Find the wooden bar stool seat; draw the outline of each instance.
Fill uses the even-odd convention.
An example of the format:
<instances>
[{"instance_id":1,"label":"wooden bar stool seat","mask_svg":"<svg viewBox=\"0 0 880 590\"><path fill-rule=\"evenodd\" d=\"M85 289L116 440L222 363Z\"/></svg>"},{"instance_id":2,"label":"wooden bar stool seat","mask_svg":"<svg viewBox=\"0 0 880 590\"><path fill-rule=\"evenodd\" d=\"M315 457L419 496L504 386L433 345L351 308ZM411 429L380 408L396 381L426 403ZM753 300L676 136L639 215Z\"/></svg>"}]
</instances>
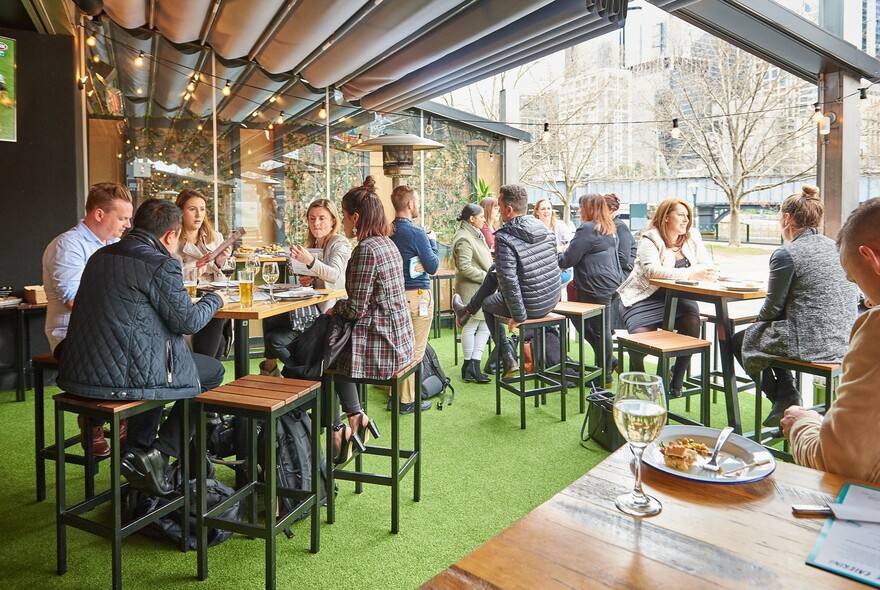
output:
<instances>
[{"instance_id":1,"label":"wooden bar stool seat","mask_svg":"<svg viewBox=\"0 0 880 590\"><path fill-rule=\"evenodd\" d=\"M362 386L371 385L390 388L391 409L391 447L385 447L367 443L365 452L354 454L355 470L345 469L349 462L328 469L327 483L328 489L334 489L334 479L354 481L356 494L362 492L364 483L391 487L391 532L396 535L399 531L399 512L400 482L409 470L413 469L413 501L420 502L421 444L421 400L418 386L414 406L414 436L412 449L401 449L400 432L400 408L399 391L404 381L413 375L417 384L421 382L421 363L420 358L385 379L354 378L333 370L325 370L322 382L326 405L325 410L325 425L332 425L335 416L337 405L334 383L336 379L356 384L362 391ZM364 472L363 455L375 455L391 458L390 474L380 474ZM335 523L335 501L333 493L327 496L327 523ZM326 454L328 458L328 466L332 464L335 456L332 437L329 432L326 438Z\"/></svg>"},{"instance_id":2,"label":"wooden bar stool seat","mask_svg":"<svg viewBox=\"0 0 880 590\"><path fill-rule=\"evenodd\" d=\"M658 375L664 380L664 387L668 386L667 379L672 360L679 357L697 354L701 355L701 374L690 382L686 381L682 389L682 396L700 395L700 420L696 421L684 416L669 411L668 416L672 419L687 424L709 426L709 369L711 342L702 339L663 330L631 334L619 334L618 340L620 364L623 365L624 353L631 352L655 356L658 360Z\"/></svg>"},{"instance_id":3,"label":"wooden bar stool seat","mask_svg":"<svg viewBox=\"0 0 880 590\"><path fill-rule=\"evenodd\" d=\"M198 577L201 581L208 577L207 546L207 534L208 526L265 539L265 587L273 590L276 586L276 536L288 528L294 520L311 510L310 552L317 553L319 549L320 505L320 450L319 428L313 422L312 433L311 489L301 490L278 486L276 452L276 420L294 410L310 410L315 421L320 415L320 382L256 375L248 375L196 396L198 416L197 425L197 531ZM207 492L205 483L207 475L206 415L210 411L242 417L241 425L247 429L247 460L248 482L228 499L209 510L207 506ZM250 522L220 518L228 507L244 499L250 500ZM263 420L263 482L257 480L257 438L254 420ZM276 515L276 497L284 497L300 502L292 511ZM257 497L261 494L263 498L263 523L257 521Z\"/></svg>"},{"instance_id":4,"label":"wooden bar stool seat","mask_svg":"<svg viewBox=\"0 0 880 590\"><path fill-rule=\"evenodd\" d=\"M521 430L526 428L525 400L530 397L535 397L535 408L539 407L539 397L546 401L546 393L561 393L561 421L566 421L567 369L567 316L552 312L540 318L527 319L519 327L520 332L518 357L520 365L519 375L506 378L502 378L503 364L500 354L495 366L496 396L496 414L501 415L501 390L509 391L520 397ZM555 327L560 331L560 364L555 366L547 366L546 351L546 329ZM535 355L533 372L527 374L525 364L525 335L527 331L533 333L533 339L540 339L542 355ZM502 337L509 319L496 315L496 341ZM531 381L531 387L527 386L527 381Z\"/></svg>"},{"instance_id":5,"label":"wooden bar stool seat","mask_svg":"<svg viewBox=\"0 0 880 590\"><path fill-rule=\"evenodd\" d=\"M596 358L593 365L586 365L584 358L586 321L592 317L601 316L602 322L602 333L604 334L606 322L606 306L599 304L565 301L561 301L554 307L554 313L564 316L578 327L578 349L579 355L577 363L569 362L568 357L563 357L566 369L572 368L578 371L579 403L580 413L584 413L586 409L585 383L601 378L604 385L606 377L609 373L610 368L605 366L605 360L606 354L603 336L603 344L600 358Z\"/></svg>"},{"instance_id":6,"label":"wooden bar stool seat","mask_svg":"<svg viewBox=\"0 0 880 590\"><path fill-rule=\"evenodd\" d=\"M122 493L131 486L121 478L121 446L119 438L119 425L121 420L161 407L173 400L115 401L83 397L65 393L54 395L55 409L56 515L57 541L57 573L62 576L67 570L67 527L69 526L112 540L112 589L120 590L122 586L122 540L140 529L175 510L182 508L183 514L189 514L189 494L183 493L174 498L166 505L145 516L127 524L122 523ZM80 415L110 424L110 489L69 507L66 502L64 412ZM111 522L85 517L88 513L109 501L112 513ZM180 400L184 402L182 421L182 442L189 443L189 400ZM188 519L183 519L181 550L185 552L188 535ZM187 453L183 453L180 462L182 472L187 474L188 464Z\"/></svg>"}]
</instances>

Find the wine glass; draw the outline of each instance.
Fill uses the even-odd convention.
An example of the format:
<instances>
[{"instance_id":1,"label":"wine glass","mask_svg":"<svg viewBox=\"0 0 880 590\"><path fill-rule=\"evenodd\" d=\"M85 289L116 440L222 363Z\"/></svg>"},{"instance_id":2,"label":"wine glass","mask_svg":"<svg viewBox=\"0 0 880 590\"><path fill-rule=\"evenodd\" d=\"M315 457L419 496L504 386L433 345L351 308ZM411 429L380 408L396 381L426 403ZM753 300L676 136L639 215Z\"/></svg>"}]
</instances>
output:
<instances>
[{"instance_id":1,"label":"wine glass","mask_svg":"<svg viewBox=\"0 0 880 590\"><path fill-rule=\"evenodd\" d=\"M635 458L635 483L633 491L616 497L616 505L622 512L635 516L648 516L660 513L662 506L657 499L643 493L641 483L642 456L647 445L657 438L666 422L667 413L663 380L658 376L640 372L628 372L620 375L617 392L613 404L613 415L615 423L622 434L628 441Z\"/></svg>"},{"instance_id":2,"label":"wine glass","mask_svg":"<svg viewBox=\"0 0 880 590\"><path fill-rule=\"evenodd\" d=\"M270 304L275 303L274 294L272 289L274 284L279 280L279 268L277 262L264 262L262 268L262 277L265 283L269 285Z\"/></svg>"},{"instance_id":3,"label":"wine glass","mask_svg":"<svg viewBox=\"0 0 880 590\"><path fill-rule=\"evenodd\" d=\"M225 260L221 266L220 265L220 270L226 278L226 283L225 292L228 296L231 275L235 273L236 269L236 264L233 256L228 256Z\"/></svg>"}]
</instances>

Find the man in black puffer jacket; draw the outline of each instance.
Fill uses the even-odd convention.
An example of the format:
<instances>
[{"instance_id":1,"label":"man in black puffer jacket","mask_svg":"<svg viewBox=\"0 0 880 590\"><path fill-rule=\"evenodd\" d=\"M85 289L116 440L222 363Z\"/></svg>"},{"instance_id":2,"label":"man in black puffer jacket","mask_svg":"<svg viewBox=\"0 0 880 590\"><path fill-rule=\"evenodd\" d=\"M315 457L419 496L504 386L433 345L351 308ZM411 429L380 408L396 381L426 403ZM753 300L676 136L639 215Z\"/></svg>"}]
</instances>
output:
<instances>
[{"instance_id":1,"label":"man in black puffer jacket","mask_svg":"<svg viewBox=\"0 0 880 590\"><path fill-rule=\"evenodd\" d=\"M189 352L182 334L192 334L204 327L226 300L219 293L209 293L194 305L184 287L180 262L169 253L175 252L182 225L182 211L171 202L153 198L143 203L135 214L132 231L119 242L98 250L86 263L66 339L60 344L58 385L66 391L82 396L115 400L172 400L189 398L221 384L224 374L223 366L215 359ZM156 433L162 412L161 408L129 418L127 442L122 450L122 472L133 486L144 488L157 495L167 495L173 491L165 470L169 456L180 457L182 407L176 403L156 438Z\"/></svg>"},{"instance_id":2,"label":"man in black puffer jacket","mask_svg":"<svg viewBox=\"0 0 880 590\"><path fill-rule=\"evenodd\" d=\"M458 323L463 326L473 313L481 308L493 338L497 337L495 316L511 317L508 327L512 330L527 319L543 317L553 310L560 297L561 285L555 237L541 221L532 216L527 216L528 198L525 188L518 185L505 185L500 188L498 205L504 225L495 233L494 266L489 270L483 283L466 306L457 295L452 299ZM504 378L519 370L515 356L506 337L502 337L500 342L496 341L504 369Z\"/></svg>"}]
</instances>

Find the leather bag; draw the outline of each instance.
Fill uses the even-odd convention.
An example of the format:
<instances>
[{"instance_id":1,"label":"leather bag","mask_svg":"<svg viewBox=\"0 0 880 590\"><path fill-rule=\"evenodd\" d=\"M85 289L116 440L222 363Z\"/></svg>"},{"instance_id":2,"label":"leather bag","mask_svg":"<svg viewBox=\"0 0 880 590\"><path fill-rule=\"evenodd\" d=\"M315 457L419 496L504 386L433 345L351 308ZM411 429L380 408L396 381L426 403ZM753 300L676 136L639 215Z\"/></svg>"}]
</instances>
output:
<instances>
[{"instance_id":1,"label":"leather bag","mask_svg":"<svg viewBox=\"0 0 880 590\"><path fill-rule=\"evenodd\" d=\"M342 352L349 347L353 328L354 322L337 314L333 314L330 320L330 324L325 342L324 357L324 368L334 368Z\"/></svg>"}]
</instances>

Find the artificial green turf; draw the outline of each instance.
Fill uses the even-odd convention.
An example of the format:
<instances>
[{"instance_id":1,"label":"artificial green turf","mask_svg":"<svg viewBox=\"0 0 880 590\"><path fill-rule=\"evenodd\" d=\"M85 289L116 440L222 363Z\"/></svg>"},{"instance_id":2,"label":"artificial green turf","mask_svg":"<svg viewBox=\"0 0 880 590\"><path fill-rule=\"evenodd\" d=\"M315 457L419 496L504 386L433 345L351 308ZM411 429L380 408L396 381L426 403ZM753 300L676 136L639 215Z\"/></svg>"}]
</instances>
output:
<instances>
[{"instance_id":1,"label":"artificial green turf","mask_svg":"<svg viewBox=\"0 0 880 590\"><path fill-rule=\"evenodd\" d=\"M414 589L574 481L608 454L592 442L582 447L578 438L583 417L578 411L576 390L569 390L567 422L559 422L559 395L549 395L547 405L537 409L527 400L527 430L520 430L518 398L502 391L502 415L495 415L494 385L467 384L460 380L460 365L453 365L452 330L445 330L441 339L431 341L456 390L455 403L438 412L435 408L423 415L422 502L412 502L412 472L404 479L401 496L401 531L396 535L390 534L390 489L367 485L363 494L356 496L352 482L340 482L335 525L322 524L320 552L309 554L308 520L294 524L294 539L278 536L277 588L311 588L363 587L374 589ZM68 529L68 572L59 578L55 572L54 463L48 463L49 499L41 504L34 501L33 396L29 391L26 403L15 403L13 391L0 394L4 428L0 431L5 479L0 498L6 508L0 550L4 563L0 571L0 588L105 588L111 586L109 541L75 529ZM237 536L209 550L209 579L200 583L196 578L196 552L180 553L174 545L134 535L123 543L123 581L125 589L189 587L202 589L259 588L264 587L264 542ZM391 430L382 391L369 391L370 415L385 433ZM82 467L68 466L68 500L76 501L82 498ZM712 408L712 425L726 424L723 396ZM744 425L751 424L753 396L741 394ZM369 456L364 464L378 472L388 469L388 460ZM404 441L411 440L412 416L402 418ZM105 463L96 482L99 489L106 484L108 468ZM684 400L674 400L673 408L683 409ZM48 423L51 433L51 404L47 404ZM67 427L68 434L76 429L72 418ZM232 365L227 362L227 374L231 379ZM387 435L377 442L390 444Z\"/></svg>"}]
</instances>

